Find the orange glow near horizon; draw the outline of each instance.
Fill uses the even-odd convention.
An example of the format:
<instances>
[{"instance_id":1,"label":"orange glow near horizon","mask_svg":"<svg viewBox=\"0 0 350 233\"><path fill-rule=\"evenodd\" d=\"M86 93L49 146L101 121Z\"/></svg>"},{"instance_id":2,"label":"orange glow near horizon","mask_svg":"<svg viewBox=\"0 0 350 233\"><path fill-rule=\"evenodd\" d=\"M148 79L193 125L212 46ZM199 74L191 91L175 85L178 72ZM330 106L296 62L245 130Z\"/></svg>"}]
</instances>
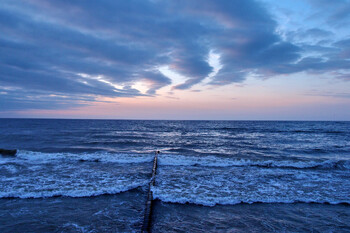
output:
<instances>
[{"instance_id":1,"label":"orange glow near horizon","mask_svg":"<svg viewBox=\"0 0 350 233\"><path fill-rule=\"evenodd\" d=\"M255 115L263 119L272 119L271 115L278 113L284 119L289 119L288 115L295 118L299 115L307 115L319 111L320 119L328 113L322 111L322 106L336 106L349 104L348 99L330 97L324 96L303 94L305 88L301 86L299 92L295 92L299 89L294 87L292 92L289 88L288 79L284 82L279 79L259 80L251 77L248 81L250 85L239 85L235 84L213 88L203 85L199 86L203 91L198 92L177 90L172 92L170 87L165 87L159 90L157 96L146 96L129 98L125 97L121 98L101 98L95 103L80 107L63 110L36 110L24 111L23 114L33 117L40 117L45 116L51 118L86 118L109 119L222 119L226 120L235 119L254 119L247 116ZM329 82L325 78L324 82Z\"/></svg>"}]
</instances>

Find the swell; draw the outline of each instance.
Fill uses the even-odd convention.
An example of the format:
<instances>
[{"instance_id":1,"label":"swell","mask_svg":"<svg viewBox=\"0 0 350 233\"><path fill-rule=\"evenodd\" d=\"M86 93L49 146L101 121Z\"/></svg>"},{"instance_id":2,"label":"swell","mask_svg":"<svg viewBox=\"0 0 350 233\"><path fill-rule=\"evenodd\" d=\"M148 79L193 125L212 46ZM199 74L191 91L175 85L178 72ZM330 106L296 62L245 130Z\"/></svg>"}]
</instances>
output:
<instances>
[{"instance_id":1,"label":"swell","mask_svg":"<svg viewBox=\"0 0 350 233\"><path fill-rule=\"evenodd\" d=\"M142 187L148 184L149 181L145 181L145 182L127 185L124 185L117 187L104 188L100 190L80 190L76 189L68 190L60 190L44 191L34 192L36 191L18 192L12 192L0 191L0 198L3 199L15 198L26 199L42 198L63 197L72 197L76 198L87 197L92 197L104 195L111 195L129 191Z\"/></svg>"},{"instance_id":2,"label":"swell","mask_svg":"<svg viewBox=\"0 0 350 233\"><path fill-rule=\"evenodd\" d=\"M249 204L294 204L298 203L317 204L341 205L350 205L350 201L348 200L340 201L330 200L326 200L320 201L308 199L302 200L303 199L287 200L258 200L260 199L247 201L245 200L219 200L215 201L211 200L210 201L202 200L193 200L184 198L172 199L164 197L154 196L154 200L157 200L168 203L181 204L192 204L196 205L212 207L218 205L228 205Z\"/></svg>"},{"instance_id":3,"label":"swell","mask_svg":"<svg viewBox=\"0 0 350 233\"><path fill-rule=\"evenodd\" d=\"M20 150L16 156L17 157L9 158L0 158L0 164L17 163L44 163L58 161L62 162L63 161L97 162L104 162L127 163L143 163L152 162L154 155L152 154L113 153L105 152L83 153L48 153Z\"/></svg>"},{"instance_id":4,"label":"swell","mask_svg":"<svg viewBox=\"0 0 350 233\"><path fill-rule=\"evenodd\" d=\"M100 134L102 135L92 135L91 138L98 139L99 141L108 139L111 140L145 140L150 138L145 136L131 135L133 136L125 135L106 135Z\"/></svg>"},{"instance_id":5,"label":"swell","mask_svg":"<svg viewBox=\"0 0 350 233\"><path fill-rule=\"evenodd\" d=\"M255 132L264 133L287 133L306 134L336 134L345 135L348 133L345 131L337 130L317 129L293 129L289 130L273 129L264 128L260 129L253 129L234 127L222 127L220 128L207 128L207 130L214 130L223 131L234 132L238 132L253 133L251 132L257 133Z\"/></svg>"},{"instance_id":6,"label":"swell","mask_svg":"<svg viewBox=\"0 0 350 233\"><path fill-rule=\"evenodd\" d=\"M192 166L215 167L241 167L250 166L272 168L280 168L303 169L339 169L350 170L350 160L334 160L330 159L326 160L274 160L270 159L266 160L236 159L226 158L221 158L210 156L201 157L197 156L170 155L169 155L160 155L159 158L159 165L176 166Z\"/></svg>"},{"instance_id":7,"label":"swell","mask_svg":"<svg viewBox=\"0 0 350 233\"><path fill-rule=\"evenodd\" d=\"M350 170L350 160L335 159L301 160L296 159L292 160L264 159L252 159L234 158L210 156L187 156L176 154L161 154L158 161L160 165L171 166L192 166L215 167L240 167L251 166L267 168L279 168L302 169L335 169ZM97 162L130 163L145 163L152 162L154 157L153 153L146 154L128 153L92 152L94 153L48 153L28 151L19 151L16 157L12 158L0 158L0 164L23 163L44 163L58 161L63 162L61 161ZM176 152L189 152L190 150L181 149Z\"/></svg>"},{"instance_id":8,"label":"swell","mask_svg":"<svg viewBox=\"0 0 350 233\"><path fill-rule=\"evenodd\" d=\"M105 140L103 141L99 140L95 141L91 141L82 143L82 145L87 146L101 145L106 146L140 146L144 146L148 144L146 142L138 141L137 139L131 140L123 139L119 141L112 140L114 141L109 141Z\"/></svg>"}]
</instances>

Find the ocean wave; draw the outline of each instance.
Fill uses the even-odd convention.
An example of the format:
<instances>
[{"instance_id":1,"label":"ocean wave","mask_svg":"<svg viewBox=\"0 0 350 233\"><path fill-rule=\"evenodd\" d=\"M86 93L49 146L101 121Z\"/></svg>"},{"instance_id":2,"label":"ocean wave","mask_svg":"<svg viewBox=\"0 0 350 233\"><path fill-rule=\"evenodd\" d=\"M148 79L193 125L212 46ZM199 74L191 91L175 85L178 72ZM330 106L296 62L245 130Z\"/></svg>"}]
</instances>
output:
<instances>
[{"instance_id":1,"label":"ocean wave","mask_svg":"<svg viewBox=\"0 0 350 233\"><path fill-rule=\"evenodd\" d=\"M87 146L96 146L96 145L116 147L125 146L144 146L148 145L147 143L140 141L137 139L131 140L125 139L121 139L118 141L114 140L110 141L104 140L89 141L82 143L82 145Z\"/></svg>"},{"instance_id":2,"label":"ocean wave","mask_svg":"<svg viewBox=\"0 0 350 233\"><path fill-rule=\"evenodd\" d=\"M103 162L126 163L145 163L153 161L154 155L152 154L142 154L120 153L99 152L89 153L82 153L78 154L74 153L48 153L20 150L14 158L1 158L0 164L5 164L11 162L16 162L39 163L44 163L51 162L59 160L73 161L88 162Z\"/></svg>"},{"instance_id":3,"label":"ocean wave","mask_svg":"<svg viewBox=\"0 0 350 233\"><path fill-rule=\"evenodd\" d=\"M189 198L180 196L176 197L164 195L160 195L155 191L153 195L154 200L159 200L163 202L171 203L184 204L192 204L212 207L216 205L228 205L247 204L262 203L271 204L284 203L282 204L304 203L308 203L331 204L335 205L339 204L343 204L350 205L350 200L334 200L330 199L318 200L310 198L311 199L285 199L281 198L257 199L242 199L231 197L225 197L217 198L213 197L209 198Z\"/></svg>"},{"instance_id":4,"label":"ocean wave","mask_svg":"<svg viewBox=\"0 0 350 233\"><path fill-rule=\"evenodd\" d=\"M289 132L297 133L301 133L318 134L322 133L327 134L344 134L347 132L343 131L331 130L317 129L319 130L293 130ZM290 131L285 131L288 132Z\"/></svg>"},{"instance_id":5,"label":"ocean wave","mask_svg":"<svg viewBox=\"0 0 350 233\"><path fill-rule=\"evenodd\" d=\"M266 169L254 166L226 167L209 167L185 166L159 166L155 185L152 189L154 198L158 199L165 202L184 203L190 203L211 206L219 204L224 205L232 205L242 203L293 203L297 202L316 203L328 203L333 204L346 203L350 204L349 189L349 184L350 170L343 170L299 169Z\"/></svg>"},{"instance_id":6,"label":"ocean wave","mask_svg":"<svg viewBox=\"0 0 350 233\"><path fill-rule=\"evenodd\" d=\"M185 148L170 148L172 149L168 149L166 150L170 152L185 153L196 153L196 151L194 150L189 149Z\"/></svg>"},{"instance_id":7,"label":"ocean wave","mask_svg":"<svg viewBox=\"0 0 350 233\"><path fill-rule=\"evenodd\" d=\"M62 196L67 197L91 197L103 195L107 195L116 194L128 191L147 185L150 181L145 181L143 182L132 182L127 185L121 185L114 187L110 187L106 188L106 187L100 189L92 188L91 189L85 188L75 188L68 190L61 189L58 187L54 190L38 190L26 191L22 190L10 191L0 191L0 198L19 198L23 199L32 198L43 198L58 197Z\"/></svg>"},{"instance_id":8,"label":"ocean wave","mask_svg":"<svg viewBox=\"0 0 350 233\"><path fill-rule=\"evenodd\" d=\"M161 154L158 161L160 165L175 166L193 166L216 167L231 167L238 166L236 167L250 166L280 168L310 169L312 168L327 169L343 169L350 170L350 160L334 160L330 159L326 160L310 160L306 161L296 160L270 160L272 159L264 160L238 159L226 158L222 158L211 156L187 156L179 155Z\"/></svg>"}]
</instances>

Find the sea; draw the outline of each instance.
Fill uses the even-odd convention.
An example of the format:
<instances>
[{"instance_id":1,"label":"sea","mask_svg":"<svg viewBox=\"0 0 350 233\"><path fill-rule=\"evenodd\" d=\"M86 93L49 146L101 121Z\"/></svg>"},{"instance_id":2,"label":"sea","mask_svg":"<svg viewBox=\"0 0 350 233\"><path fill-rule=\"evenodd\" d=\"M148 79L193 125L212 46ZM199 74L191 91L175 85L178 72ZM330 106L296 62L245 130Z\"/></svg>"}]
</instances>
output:
<instances>
[{"instance_id":1,"label":"sea","mask_svg":"<svg viewBox=\"0 0 350 233\"><path fill-rule=\"evenodd\" d=\"M0 156L0 232L141 232L155 152L159 150L157 171L152 189L154 202L152 209L151 232L350 232L350 122L286 121L187 121L147 120L79 120L57 119L0 119L0 149L19 149L16 157Z\"/></svg>"}]
</instances>

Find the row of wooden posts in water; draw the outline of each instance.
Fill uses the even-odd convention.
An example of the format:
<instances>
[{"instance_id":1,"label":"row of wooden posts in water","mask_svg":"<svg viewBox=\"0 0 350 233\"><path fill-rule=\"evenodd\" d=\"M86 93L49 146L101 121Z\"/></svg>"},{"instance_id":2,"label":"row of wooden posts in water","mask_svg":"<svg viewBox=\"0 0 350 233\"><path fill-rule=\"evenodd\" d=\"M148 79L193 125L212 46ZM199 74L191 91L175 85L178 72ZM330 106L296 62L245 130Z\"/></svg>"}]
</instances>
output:
<instances>
[{"instance_id":1,"label":"row of wooden posts in water","mask_svg":"<svg viewBox=\"0 0 350 233\"><path fill-rule=\"evenodd\" d=\"M147 198L145 209L143 225L142 226L141 232L150 232L151 228L152 216L152 208L153 198L152 187L154 186L156 173L157 167L157 157L160 152L161 151L156 151L153 163L152 176L151 180L149 184L149 188Z\"/></svg>"}]
</instances>

